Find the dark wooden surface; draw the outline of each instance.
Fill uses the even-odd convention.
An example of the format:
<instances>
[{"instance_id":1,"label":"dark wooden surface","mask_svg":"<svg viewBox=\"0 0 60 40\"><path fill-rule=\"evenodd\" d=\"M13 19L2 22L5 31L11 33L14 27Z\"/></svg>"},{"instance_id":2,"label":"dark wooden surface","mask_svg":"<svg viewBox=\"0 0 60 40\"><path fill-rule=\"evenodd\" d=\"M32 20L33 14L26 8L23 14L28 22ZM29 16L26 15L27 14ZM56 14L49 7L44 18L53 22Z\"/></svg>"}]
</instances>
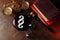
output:
<instances>
[{"instance_id":1,"label":"dark wooden surface","mask_svg":"<svg viewBox=\"0 0 60 40\"><path fill-rule=\"evenodd\" d=\"M22 31L24 32L16 30L13 25L12 22L14 18L13 16L14 15L8 16L3 15L2 11L3 7L4 4L10 2L10 0L0 0L0 40L28 40L30 39L26 39L25 34L28 33L28 29L27 31ZM58 40L52 37L52 33L47 30L42 24L34 20L33 22L36 26L37 28L38 29L34 30L32 34L33 34L33 36L32 40Z\"/></svg>"}]
</instances>

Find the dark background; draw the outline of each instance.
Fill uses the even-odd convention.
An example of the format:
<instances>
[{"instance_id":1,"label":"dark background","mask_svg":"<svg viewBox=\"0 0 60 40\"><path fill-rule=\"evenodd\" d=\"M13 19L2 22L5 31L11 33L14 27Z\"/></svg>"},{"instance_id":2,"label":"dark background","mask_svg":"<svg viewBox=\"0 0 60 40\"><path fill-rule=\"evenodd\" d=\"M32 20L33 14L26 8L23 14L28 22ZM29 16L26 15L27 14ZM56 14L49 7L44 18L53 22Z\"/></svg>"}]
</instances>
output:
<instances>
[{"instance_id":1,"label":"dark background","mask_svg":"<svg viewBox=\"0 0 60 40\"><path fill-rule=\"evenodd\" d=\"M15 29L12 23L13 19L14 19L13 15L9 16L7 16L3 15L2 11L3 7L3 5L10 2L10 0L0 0L0 40L28 40L30 39L26 39L25 34L30 32L27 31L29 30L25 31L19 31ZM35 20L33 20L33 24L35 24L37 28L36 27L36 31L35 29L32 34L33 34L33 36L32 40L60 40L60 39L54 38L53 36L54 34L49 31L47 30L49 29L47 29L39 22Z\"/></svg>"}]
</instances>

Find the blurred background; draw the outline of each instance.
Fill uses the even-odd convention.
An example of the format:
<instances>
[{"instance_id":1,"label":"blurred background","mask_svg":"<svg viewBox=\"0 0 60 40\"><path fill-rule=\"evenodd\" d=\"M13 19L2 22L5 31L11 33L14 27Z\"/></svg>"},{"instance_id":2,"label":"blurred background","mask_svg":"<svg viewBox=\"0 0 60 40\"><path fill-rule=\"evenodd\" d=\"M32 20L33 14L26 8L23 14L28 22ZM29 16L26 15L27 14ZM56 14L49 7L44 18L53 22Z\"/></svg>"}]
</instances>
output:
<instances>
[{"instance_id":1,"label":"blurred background","mask_svg":"<svg viewBox=\"0 0 60 40\"><path fill-rule=\"evenodd\" d=\"M3 5L8 3L12 1L10 0L0 0L0 40L29 40L31 39L27 39L25 36L26 33L28 33L28 30L24 31L19 31L15 29L12 23L14 18L13 15L9 16L7 16L2 13ZM60 39L54 38L52 33L47 29L39 22L35 20L33 20L33 22L36 26L36 31L35 29L32 33L33 37L31 40L60 40ZM33 0L29 1L31 0L26 0L30 2Z\"/></svg>"}]
</instances>

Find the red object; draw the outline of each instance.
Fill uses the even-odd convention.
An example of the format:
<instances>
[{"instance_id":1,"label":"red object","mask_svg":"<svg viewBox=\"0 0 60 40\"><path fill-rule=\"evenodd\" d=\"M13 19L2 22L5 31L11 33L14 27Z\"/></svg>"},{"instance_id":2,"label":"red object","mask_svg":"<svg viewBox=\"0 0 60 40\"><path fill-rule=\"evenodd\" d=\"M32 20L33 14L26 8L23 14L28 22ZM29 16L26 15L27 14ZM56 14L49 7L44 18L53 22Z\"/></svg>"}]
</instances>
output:
<instances>
[{"instance_id":1,"label":"red object","mask_svg":"<svg viewBox=\"0 0 60 40\"><path fill-rule=\"evenodd\" d=\"M60 38L60 12L58 12L58 10L53 4L50 0L37 0L29 7L33 8L31 9L36 12L40 20L47 26L52 29L55 33L53 35L55 36L53 37Z\"/></svg>"},{"instance_id":2,"label":"red object","mask_svg":"<svg viewBox=\"0 0 60 40\"><path fill-rule=\"evenodd\" d=\"M40 19L44 24L48 26L52 24L56 19L55 17L56 17L58 13L57 14L58 10L50 1L46 0L36 0L31 6L32 10L34 10L37 14Z\"/></svg>"}]
</instances>

